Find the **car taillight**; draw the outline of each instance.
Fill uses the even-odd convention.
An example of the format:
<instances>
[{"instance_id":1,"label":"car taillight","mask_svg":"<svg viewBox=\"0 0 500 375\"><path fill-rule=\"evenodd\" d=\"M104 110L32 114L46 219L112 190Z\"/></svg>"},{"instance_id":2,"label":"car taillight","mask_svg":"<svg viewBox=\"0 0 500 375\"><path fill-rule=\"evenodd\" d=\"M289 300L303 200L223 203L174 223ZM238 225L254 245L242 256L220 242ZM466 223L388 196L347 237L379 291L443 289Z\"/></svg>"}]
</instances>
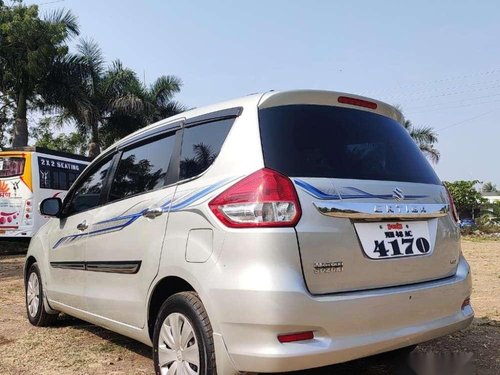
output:
<instances>
[{"instance_id":1,"label":"car taillight","mask_svg":"<svg viewBox=\"0 0 500 375\"><path fill-rule=\"evenodd\" d=\"M296 225L301 215L301 209L295 187L289 178L273 170L265 168L255 172L241 180L220 194L209 203L209 207L219 220L228 227L237 228L264 227L290 227Z\"/></svg>"},{"instance_id":2,"label":"car taillight","mask_svg":"<svg viewBox=\"0 0 500 375\"><path fill-rule=\"evenodd\" d=\"M458 222L459 220L459 216L452 196L448 188L445 186L448 195L448 199L450 204L450 210L452 214L452 216L455 222Z\"/></svg>"}]
</instances>

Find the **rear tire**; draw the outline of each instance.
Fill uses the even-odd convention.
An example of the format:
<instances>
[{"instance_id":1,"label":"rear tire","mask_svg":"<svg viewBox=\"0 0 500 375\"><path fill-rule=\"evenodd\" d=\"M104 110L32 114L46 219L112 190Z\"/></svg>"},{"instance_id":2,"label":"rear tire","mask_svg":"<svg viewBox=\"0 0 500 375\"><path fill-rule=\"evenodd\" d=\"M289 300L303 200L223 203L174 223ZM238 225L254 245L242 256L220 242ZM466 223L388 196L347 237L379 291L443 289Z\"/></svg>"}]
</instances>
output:
<instances>
[{"instance_id":1,"label":"rear tire","mask_svg":"<svg viewBox=\"0 0 500 375\"><path fill-rule=\"evenodd\" d=\"M42 327L53 325L53 323L57 320L58 314L50 314L46 311L44 303L44 294L40 272L37 263L33 263L30 267L27 276L25 285L26 307L28 319L32 325Z\"/></svg>"},{"instance_id":2,"label":"rear tire","mask_svg":"<svg viewBox=\"0 0 500 375\"><path fill-rule=\"evenodd\" d=\"M161 307L155 323L153 341L153 352L155 371L156 375L164 375L168 372L181 369L181 373L205 375L216 375L215 353L212 328L205 309L196 292L182 292L173 295L166 300Z\"/></svg>"}]
</instances>

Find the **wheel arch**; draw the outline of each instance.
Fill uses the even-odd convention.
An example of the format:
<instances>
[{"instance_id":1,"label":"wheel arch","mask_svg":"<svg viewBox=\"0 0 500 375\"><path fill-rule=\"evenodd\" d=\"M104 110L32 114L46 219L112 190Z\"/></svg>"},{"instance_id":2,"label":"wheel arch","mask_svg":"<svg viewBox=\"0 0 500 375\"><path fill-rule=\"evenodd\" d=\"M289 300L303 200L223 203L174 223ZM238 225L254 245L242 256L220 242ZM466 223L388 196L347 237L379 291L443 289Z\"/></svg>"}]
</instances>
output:
<instances>
[{"instance_id":1,"label":"wheel arch","mask_svg":"<svg viewBox=\"0 0 500 375\"><path fill-rule=\"evenodd\" d=\"M149 336L152 342L153 340L153 334L156 317L159 311L161 306L165 300L176 293L188 291L192 291L196 292L195 288L183 278L176 276L166 276L157 282L153 289L148 302L147 327Z\"/></svg>"},{"instance_id":2,"label":"wheel arch","mask_svg":"<svg viewBox=\"0 0 500 375\"><path fill-rule=\"evenodd\" d=\"M24 282L26 285L29 270L32 265L37 262L36 258L32 255L29 255L26 260L25 262L23 276L24 274Z\"/></svg>"}]
</instances>

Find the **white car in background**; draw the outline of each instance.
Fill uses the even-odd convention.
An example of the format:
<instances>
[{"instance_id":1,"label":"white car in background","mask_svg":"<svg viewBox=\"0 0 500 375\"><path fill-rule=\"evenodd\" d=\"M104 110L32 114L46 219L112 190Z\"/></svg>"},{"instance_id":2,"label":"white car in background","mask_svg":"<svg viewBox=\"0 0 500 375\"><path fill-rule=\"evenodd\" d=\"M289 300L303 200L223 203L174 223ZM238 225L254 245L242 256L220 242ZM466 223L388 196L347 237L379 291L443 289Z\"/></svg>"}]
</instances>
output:
<instances>
[{"instance_id":1,"label":"white car in background","mask_svg":"<svg viewBox=\"0 0 500 375\"><path fill-rule=\"evenodd\" d=\"M413 345L468 327L472 320L470 268L461 253L458 220L452 201L444 186L401 124L402 116L395 108L375 100L343 93L305 90L259 94L186 112L152 125L125 138L103 152L75 182L65 199L49 198L40 205L42 214L54 216L31 241L25 268L27 312L32 325L49 325L60 311L152 345L156 374L226 374L293 371L332 364Z\"/></svg>"}]
</instances>

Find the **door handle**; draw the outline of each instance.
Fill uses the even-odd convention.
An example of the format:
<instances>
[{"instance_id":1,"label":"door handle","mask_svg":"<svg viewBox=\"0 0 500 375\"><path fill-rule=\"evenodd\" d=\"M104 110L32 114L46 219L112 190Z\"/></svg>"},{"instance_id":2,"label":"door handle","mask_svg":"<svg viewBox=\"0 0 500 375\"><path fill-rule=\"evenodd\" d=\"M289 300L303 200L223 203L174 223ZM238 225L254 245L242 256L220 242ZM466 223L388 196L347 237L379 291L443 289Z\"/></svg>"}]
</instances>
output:
<instances>
[{"instance_id":1,"label":"door handle","mask_svg":"<svg viewBox=\"0 0 500 375\"><path fill-rule=\"evenodd\" d=\"M160 207L153 207L145 210L142 214L145 218L146 217L150 219L153 219L163 214L163 209Z\"/></svg>"},{"instance_id":2,"label":"door handle","mask_svg":"<svg viewBox=\"0 0 500 375\"><path fill-rule=\"evenodd\" d=\"M87 221L85 220L83 221L77 225L77 229L81 231L83 231L87 229L88 227Z\"/></svg>"}]
</instances>

